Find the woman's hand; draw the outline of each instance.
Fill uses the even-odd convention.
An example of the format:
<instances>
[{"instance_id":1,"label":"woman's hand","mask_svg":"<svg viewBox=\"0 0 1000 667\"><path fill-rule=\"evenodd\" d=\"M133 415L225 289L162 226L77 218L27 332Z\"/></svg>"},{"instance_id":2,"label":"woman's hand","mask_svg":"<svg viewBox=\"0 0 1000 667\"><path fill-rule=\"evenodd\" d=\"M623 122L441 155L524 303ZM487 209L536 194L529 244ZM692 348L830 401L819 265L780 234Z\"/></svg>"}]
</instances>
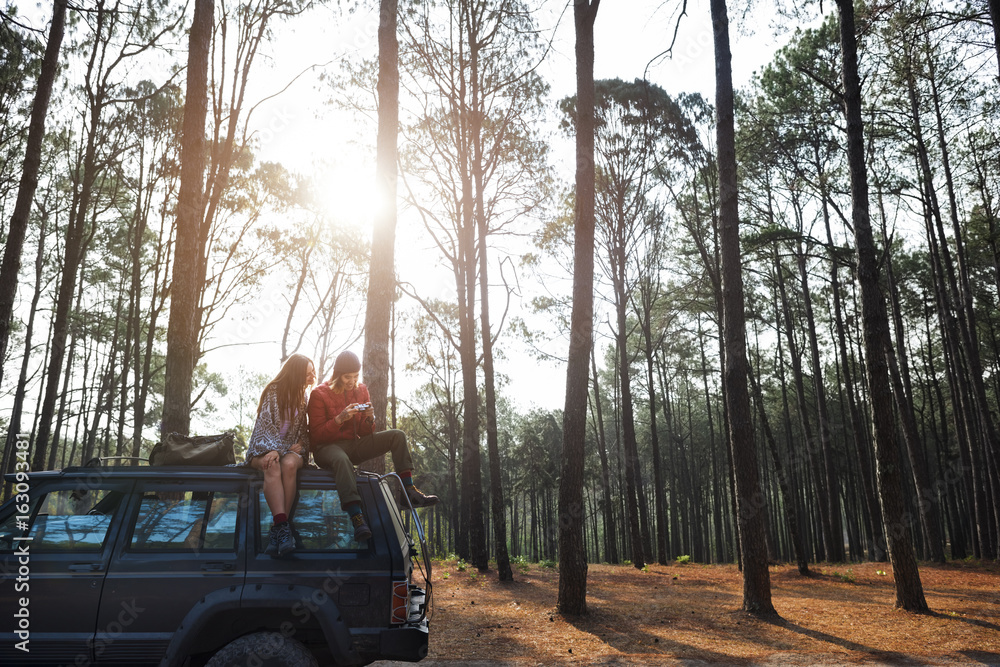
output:
<instances>
[{"instance_id":1,"label":"woman's hand","mask_svg":"<svg viewBox=\"0 0 1000 667\"><path fill-rule=\"evenodd\" d=\"M355 415L355 414L369 412L373 413L373 409L370 404L353 403L349 405L338 415L336 420L339 425L345 423Z\"/></svg>"},{"instance_id":2,"label":"woman's hand","mask_svg":"<svg viewBox=\"0 0 1000 667\"><path fill-rule=\"evenodd\" d=\"M265 454L260 457L261 465L262 470L266 470L270 468L270 466L278 463L280 457L277 451L271 450Z\"/></svg>"},{"instance_id":3,"label":"woman's hand","mask_svg":"<svg viewBox=\"0 0 1000 667\"><path fill-rule=\"evenodd\" d=\"M289 449L289 451L294 453L300 456L304 456L305 452L305 447L300 443L294 443Z\"/></svg>"},{"instance_id":4,"label":"woman's hand","mask_svg":"<svg viewBox=\"0 0 1000 667\"><path fill-rule=\"evenodd\" d=\"M343 424L347 422L353 415L355 411L353 410L351 405L344 408L345 409L334 418L338 426Z\"/></svg>"}]
</instances>

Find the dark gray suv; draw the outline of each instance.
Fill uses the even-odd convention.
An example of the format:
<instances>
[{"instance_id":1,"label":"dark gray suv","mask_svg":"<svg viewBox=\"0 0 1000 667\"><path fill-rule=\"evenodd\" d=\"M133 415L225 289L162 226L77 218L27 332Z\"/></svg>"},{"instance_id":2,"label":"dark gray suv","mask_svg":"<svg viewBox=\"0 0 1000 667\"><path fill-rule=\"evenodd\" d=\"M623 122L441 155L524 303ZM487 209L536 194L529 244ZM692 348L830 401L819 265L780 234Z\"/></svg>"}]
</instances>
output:
<instances>
[{"instance_id":1,"label":"dark gray suv","mask_svg":"<svg viewBox=\"0 0 1000 667\"><path fill-rule=\"evenodd\" d=\"M417 517L403 517L397 505L398 477L360 474L357 482L374 537L356 543L348 516L341 508L333 480L325 470L302 470L293 518L297 551L281 560L265 554L270 517L261 489L261 474L245 468L207 467L106 467L99 465L32 474L15 486L15 495L0 508L0 665L292 665L361 665L380 659L418 661L427 654L430 566ZM406 525L412 520L421 543L420 558Z\"/></svg>"}]
</instances>

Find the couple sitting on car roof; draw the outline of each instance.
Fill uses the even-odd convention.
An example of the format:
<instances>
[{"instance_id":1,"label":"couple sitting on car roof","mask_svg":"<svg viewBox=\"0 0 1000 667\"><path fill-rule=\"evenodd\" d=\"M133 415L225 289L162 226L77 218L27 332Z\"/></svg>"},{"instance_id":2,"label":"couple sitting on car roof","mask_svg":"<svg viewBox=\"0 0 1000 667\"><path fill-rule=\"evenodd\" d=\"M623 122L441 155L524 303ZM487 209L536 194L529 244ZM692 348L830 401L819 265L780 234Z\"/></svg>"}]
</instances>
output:
<instances>
[{"instance_id":1,"label":"couple sitting on car roof","mask_svg":"<svg viewBox=\"0 0 1000 667\"><path fill-rule=\"evenodd\" d=\"M289 518L296 493L297 472L305 465L311 452L318 466L332 471L343 509L349 514L357 541L368 540L373 535L363 513L355 478L354 465L391 452L395 471L402 480L406 494L413 507L425 507L437 503L438 497L423 493L413 485L412 462L405 434L399 430L374 431L374 411L367 387L359 382L362 363L354 353L345 350L336 359L331 380L308 392L316 379L313 362L303 355L297 353L288 358L276 377L264 388L258 407L258 414L249 442L245 464L262 471L264 476L263 493L274 518L266 553L283 556L295 549Z\"/></svg>"}]
</instances>

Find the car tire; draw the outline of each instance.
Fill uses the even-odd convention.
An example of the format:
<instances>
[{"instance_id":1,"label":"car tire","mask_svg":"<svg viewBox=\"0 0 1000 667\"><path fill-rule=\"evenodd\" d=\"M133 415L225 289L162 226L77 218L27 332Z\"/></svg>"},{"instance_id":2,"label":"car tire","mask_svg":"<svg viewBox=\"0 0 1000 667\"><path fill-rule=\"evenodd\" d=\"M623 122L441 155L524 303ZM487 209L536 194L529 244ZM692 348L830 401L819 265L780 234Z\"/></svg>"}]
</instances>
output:
<instances>
[{"instance_id":1,"label":"car tire","mask_svg":"<svg viewBox=\"0 0 1000 667\"><path fill-rule=\"evenodd\" d=\"M318 662L312 654L302 643L276 632L257 632L237 638L218 651L207 663L205 667L318 667Z\"/></svg>"}]
</instances>

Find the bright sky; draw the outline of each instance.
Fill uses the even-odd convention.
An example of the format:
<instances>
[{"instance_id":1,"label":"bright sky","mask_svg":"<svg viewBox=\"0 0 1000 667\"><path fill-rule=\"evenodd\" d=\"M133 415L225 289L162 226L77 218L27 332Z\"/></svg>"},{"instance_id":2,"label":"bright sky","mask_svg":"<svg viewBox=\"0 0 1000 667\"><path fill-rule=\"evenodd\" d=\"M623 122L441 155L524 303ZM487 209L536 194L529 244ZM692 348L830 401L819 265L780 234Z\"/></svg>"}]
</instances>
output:
<instances>
[{"instance_id":1,"label":"bright sky","mask_svg":"<svg viewBox=\"0 0 1000 667\"><path fill-rule=\"evenodd\" d=\"M254 125L260 135L262 159L281 162L291 170L319 175L329 184L327 199L339 216L357 226L359 233L369 237L374 157L372 150L356 142L358 129L323 103L324 95L317 91L317 76L312 72L305 74L282 95L264 104L255 112ZM679 3L604 1L595 23L595 77L629 80L646 76L672 94L698 91L710 101L714 98L713 40L707 0L692 0L680 27L672 59L659 58L673 34ZM318 9L311 17L301 17L279 31L269 74L261 72L259 98L277 92L306 67L352 57L377 55L375 13L369 12L341 18L333 9ZM565 383L564 367L537 363L508 333L501 341L508 359L500 369L512 378L507 393L522 407L562 408ZM429 250L431 242L412 235L422 224L401 217L397 241L397 269L402 280L418 283L421 293L446 295L453 291L453 277L435 273L427 268L439 263L436 252ZM748 81L753 71L767 62L776 48L768 22L750 18L733 21L734 80L738 87ZM574 32L571 2L554 33L553 47L542 73L550 83L552 103L575 92ZM552 156L561 180L572 183L574 159L570 142L558 139ZM253 338L277 340L280 332L268 335L265 324L268 299L274 301L282 295L273 292L246 313L262 325L253 327ZM258 360L274 359L275 368L258 370L276 372L277 345L255 345L252 357ZM539 26L552 32L563 5L549 2L549 19ZM228 351L218 361L226 365L246 362L245 353ZM399 393L404 394L411 383L399 377ZM761 25L756 35L748 34L745 27L753 23ZM245 322L234 321L228 336L237 328L248 331ZM530 285L522 285L526 292L535 293ZM374 143L374 137L364 137L362 141ZM360 354L361 344L353 347Z\"/></svg>"},{"instance_id":2,"label":"bright sky","mask_svg":"<svg viewBox=\"0 0 1000 667\"><path fill-rule=\"evenodd\" d=\"M312 174L328 185L325 198L341 220L357 228L359 242L369 242L374 169L373 136L359 134L363 129L324 105L325 94L318 92L318 68L306 71L310 67L377 55L377 16L374 10L342 16L336 8L321 8L277 28L275 42L268 47L269 62L259 62L248 99L252 105L263 98L274 96L254 110L252 127L258 135L261 159L280 162L293 171ZM672 94L697 91L711 101L715 95L712 33L707 0L690 0L671 59L657 58L667 46L672 35L680 2L644 0L604 0L595 23L595 77L629 80L646 76ZM273 377L278 368L280 328L287 312L283 287L266 285L255 302L241 312L231 311L231 319L217 330L215 343L249 343L253 345L227 347L207 354L208 365L238 386L249 370ZM535 361L513 336L506 333L500 342L507 359L497 368L512 380L505 392L523 410L536 406L550 409L563 407L565 367ZM552 104L575 91L574 36L572 2L559 3L544 1L539 27L553 36L553 48L541 70L550 84ZM449 296L453 291L452 277L428 270L440 262L429 241L418 238L421 224L401 217L397 241L397 268L402 280L418 283L424 296ZM731 16L735 83L740 87L770 58L776 47L769 18ZM572 182L574 161L571 143L554 132L553 165L566 185ZM51 12L39 4L27 16L34 25L45 26ZM421 379L398 377L398 393L404 395L417 385ZM223 411L242 394L237 388L218 403ZM525 301L539 290L521 277ZM202 432L217 430L218 424L207 424ZM255 405L257 395L243 397ZM554 349L553 354L565 355L565 349ZM757 26L755 35L747 26Z\"/></svg>"}]
</instances>

